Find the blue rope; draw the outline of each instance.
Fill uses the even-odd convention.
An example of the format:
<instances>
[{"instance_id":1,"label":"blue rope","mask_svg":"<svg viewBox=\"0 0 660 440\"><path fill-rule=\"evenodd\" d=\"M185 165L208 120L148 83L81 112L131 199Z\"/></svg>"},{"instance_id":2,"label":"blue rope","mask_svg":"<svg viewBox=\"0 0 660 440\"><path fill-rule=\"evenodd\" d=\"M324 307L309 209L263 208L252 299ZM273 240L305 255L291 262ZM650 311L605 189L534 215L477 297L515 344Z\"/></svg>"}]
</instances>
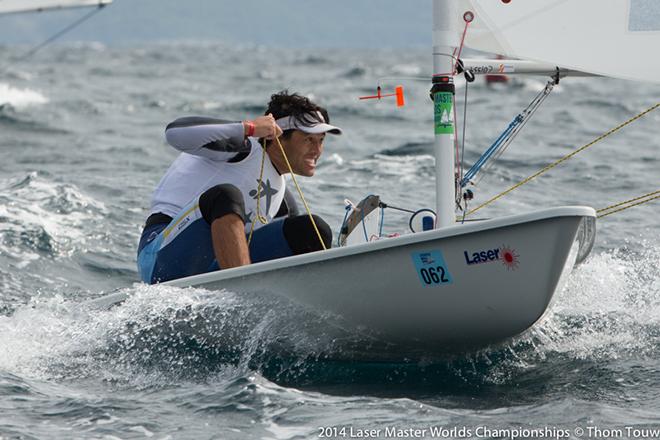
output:
<instances>
[{"instance_id":1,"label":"blue rope","mask_svg":"<svg viewBox=\"0 0 660 440\"><path fill-rule=\"evenodd\" d=\"M365 242L368 242L368 234L366 229L366 225L364 221L364 209L362 209L361 212L362 218L361 222L364 234L365 240Z\"/></svg>"},{"instance_id":2,"label":"blue rope","mask_svg":"<svg viewBox=\"0 0 660 440\"><path fill-rule=\"evenodd\" d=\"M488 149L482 155L479 159L468 171L460 181L460 188L465 187L470 181L491 158L495 154L499 152L509 144L513 138L526 123L548 96L558 82L558 78L553 78L547 83L545 87L532 101L524 111L517 115L514 119L504 131Z\"/></svg>"},{"instance_id":3,"label":"blue rope","mask_svg":"<svg viewBox=\"0 0 660 440\"><path fill-rule=\"evenodd\" d=\"M380 210L381 208L381 215L379 233L379 238L383 237L382 236L384 221L384 208L381 204Z\"/></svg>"},{"instance_id":4,"label":"blue rope","mask_svg":"<svg viewBox=\"0 0 660 440\"><path fill-rule=\"evenodd\" d=\"M341 245L340 240L342 232L344 229L348 215L350 211L351 207L350 205L347 205L345 209L345 215L341 225L339 233L337 237L337 246L340 247Z\"/></svg>"},{"instance_id":5,"label":"blue rope","mask_svg":"<svg viewBox=\"0 0 660 440\"><path fill-rule=\"evenodd\" d=\"M509 136L514 129L524 121L522 114L518 114L516 117L495 141L482 155L472 167L468 170L463 178L460 182L460 187L465 187L469 182L487 162L499 149Z\"/></svg>"}]
</instances>

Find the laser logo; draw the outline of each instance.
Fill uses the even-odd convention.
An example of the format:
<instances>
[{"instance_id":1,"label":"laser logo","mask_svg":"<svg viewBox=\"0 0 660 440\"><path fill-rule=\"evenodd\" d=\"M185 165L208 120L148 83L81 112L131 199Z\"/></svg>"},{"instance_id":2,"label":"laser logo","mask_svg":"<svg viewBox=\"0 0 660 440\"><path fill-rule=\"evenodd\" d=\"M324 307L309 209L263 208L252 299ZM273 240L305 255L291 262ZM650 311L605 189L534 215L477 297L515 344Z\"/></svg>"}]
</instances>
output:
<instances>
[{"instance_id":1,"label":"laser logo","mask_svg":"<svg viewBox=\"0 0 660 440\"><path fill-rule=\"evenodd\" d=\"M465 250L464 253L465 263L469 266L494 262L499 261L509 270L514 270L518 268L520 259L518 253L512 248L508 246L502 246L498 248L482 250L472 251Z\"/></svg>"}]
</instances>

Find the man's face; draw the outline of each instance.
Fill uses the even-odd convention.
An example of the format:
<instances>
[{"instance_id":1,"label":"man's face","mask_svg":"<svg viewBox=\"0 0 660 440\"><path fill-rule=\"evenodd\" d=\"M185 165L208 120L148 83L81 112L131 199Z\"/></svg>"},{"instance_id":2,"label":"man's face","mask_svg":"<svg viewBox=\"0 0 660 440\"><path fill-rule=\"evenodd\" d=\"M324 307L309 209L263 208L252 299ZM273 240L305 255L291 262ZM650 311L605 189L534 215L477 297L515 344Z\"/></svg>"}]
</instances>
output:
<instances>
[{"instance_id":1,"label":"man's face","mask_svg":"<svg viewBox=\"0 0 660 440\"><path fill-rule=\"evenodd\" d=\"M310 177L314 175L316 168L316 164L323 151L323 144L325 137L325 133L319 134L309 134L296 129L287 141L283 142L284 147L292 169L295 174Z\"/></svg>"}]
</instances>

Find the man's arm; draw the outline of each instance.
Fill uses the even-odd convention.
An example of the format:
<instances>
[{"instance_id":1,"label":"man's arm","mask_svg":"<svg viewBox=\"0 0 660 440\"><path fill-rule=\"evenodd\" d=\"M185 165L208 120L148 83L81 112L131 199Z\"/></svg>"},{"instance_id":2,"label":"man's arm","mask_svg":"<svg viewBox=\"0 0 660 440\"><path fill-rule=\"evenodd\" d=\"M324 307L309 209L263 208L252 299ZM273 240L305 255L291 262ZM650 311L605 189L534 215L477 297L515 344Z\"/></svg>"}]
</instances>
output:
<instances>
[{"instance_id":1,"label":"man's arm","mask_svg":"<svg viewBox=\"0 0 660 440\"><path fill-rule=\"evenodd\" d=\"M253 121L241 122L234 122L204 117L185 117L177 119L166 127L166 139L169 144L180 151L219 161L227 161L239 154L249 152L251 148L251 144L247 137L250 130L250 136L271 140L281 135L282 131L271 114L257 118Z\"/></svg>"},{"instance_id":2,"label":"man's arm","mask_svg":"<svg viewBox=\"0 0 660 440\"><path fill-rule=\"evenodd\" d=\"M206 157L213 160L226 161L240 153L249 152L251 147L245 135L245 129L243 123L205 117L183 117L174 121L167 126L165 131L167 143L180 151L195 155Z\"/></svg>"}]
</instances>

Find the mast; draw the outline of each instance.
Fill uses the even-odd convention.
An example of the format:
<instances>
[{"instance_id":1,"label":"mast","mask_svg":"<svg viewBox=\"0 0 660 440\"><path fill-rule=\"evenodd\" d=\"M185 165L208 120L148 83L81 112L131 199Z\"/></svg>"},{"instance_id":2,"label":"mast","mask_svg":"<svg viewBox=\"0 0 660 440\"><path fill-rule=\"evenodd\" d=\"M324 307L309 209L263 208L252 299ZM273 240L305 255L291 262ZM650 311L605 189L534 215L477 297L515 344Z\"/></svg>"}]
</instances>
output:
<instances>
[{"instance_id":1,"label":"mast","mask_svg":"<svg viewBox=\"0 0 660 440\"><path fill-rule=\"evenodd\" d=\"M434 104L434 130L435 134L434 149L436 176L436 228L446 227L455 224L455 184L454 141L455 137L454 106L454 100L453 67L452 56L454 49L457 45L457 35L452 24L453 18L457 15L453 14L454 2L445 0L433 0L433 77L431 93Z\"/></svg>"}]
</instances>

